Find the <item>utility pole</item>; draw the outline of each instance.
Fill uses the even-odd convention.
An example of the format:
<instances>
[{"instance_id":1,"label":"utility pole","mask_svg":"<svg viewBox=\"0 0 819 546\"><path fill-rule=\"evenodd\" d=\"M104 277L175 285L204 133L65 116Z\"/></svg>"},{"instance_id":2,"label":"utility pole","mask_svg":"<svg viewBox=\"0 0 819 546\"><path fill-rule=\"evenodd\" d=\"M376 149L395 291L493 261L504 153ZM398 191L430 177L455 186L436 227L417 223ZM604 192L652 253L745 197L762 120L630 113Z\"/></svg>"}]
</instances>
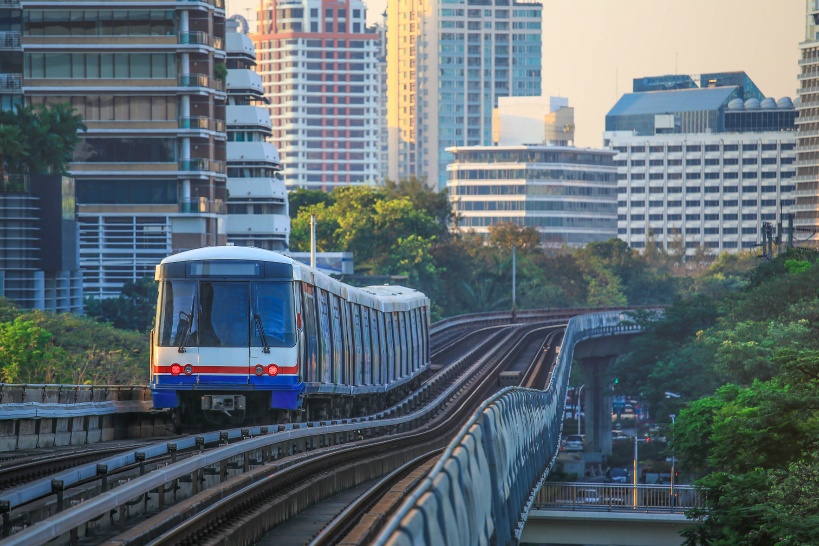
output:
<instances>
[{"instance_id":1,"label":"utility pole","mask_svg":"<svg viewBox=\"0 0 819 546\"><path fill-rule=\"evenodd\" d=\"M512 317L514 322L516 315L516 246L512 246L512 264L513 268L512 275Z\"/></svg>"},{"instance_id":2,"label":"utility pole","mask_svg":"<svg viewBox=\"0 0 819 546\"><path fill-rule=\"evenodd\" d=\"M794 213L788 213L788 227L787 248L791 250L794 246Z\"/></svg>"}]
</instances>

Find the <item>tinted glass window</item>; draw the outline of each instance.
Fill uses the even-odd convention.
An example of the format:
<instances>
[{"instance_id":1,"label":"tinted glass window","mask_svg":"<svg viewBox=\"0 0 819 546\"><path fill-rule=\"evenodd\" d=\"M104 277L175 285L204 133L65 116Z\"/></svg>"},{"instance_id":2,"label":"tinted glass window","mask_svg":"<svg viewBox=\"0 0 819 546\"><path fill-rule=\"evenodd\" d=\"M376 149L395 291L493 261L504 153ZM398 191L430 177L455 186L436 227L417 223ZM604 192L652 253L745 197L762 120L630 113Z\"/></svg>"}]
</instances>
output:
<instances>
[{"instance_id":1,"label":"tinted glass window","mask_svg":"<svg viewBox=\"0 0 819 546\"><path fill-rule=\"evenodd\" d=\"M201 282L199 293L201 311L199 318L199 347L248 347L249 321L249 310L248 283L206 282Z\"/></svg>"},{"instance_id":2,"label":"tinted glass window","mask_svg":"<svg viewBox=\"0 0 819 546\"><path fill-rule=\"evenodd\" d=\"M158 326L160 346L179 346L181 342L185 345L197 345L194 319L196 314L196 282L166 281L162 283L159 322ZM183 336L187 338L183 343Z\"/></svg>"},{"instance_id":3,"label":"tinted glass window","mask_svg":"<svg viewBox=\"0 0 819 546\"><path fill-rule=\"evenodd\" d=\"M253 282L252 287L252 307L254 315L258 314L261 320L266 340L270 347L290 347L295 345L296 341L295 327L293 318L292 283L288 282ZM254 326L252 336L252 345L258 347L262 345L259 328Z\"/></svg>"}]
</instances>

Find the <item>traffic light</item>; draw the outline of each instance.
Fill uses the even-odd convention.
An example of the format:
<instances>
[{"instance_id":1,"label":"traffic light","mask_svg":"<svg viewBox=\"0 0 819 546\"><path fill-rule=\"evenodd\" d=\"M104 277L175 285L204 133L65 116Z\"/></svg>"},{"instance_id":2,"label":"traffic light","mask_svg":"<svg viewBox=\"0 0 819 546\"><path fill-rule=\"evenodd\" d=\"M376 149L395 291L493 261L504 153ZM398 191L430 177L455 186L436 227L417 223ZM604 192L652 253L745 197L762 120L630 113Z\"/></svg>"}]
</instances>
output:
<instances>
[{"instance_id":1,"label":"traffic light","mask_svg":"<svg viewBox=\"0 0 819 546\"><path fill-rule=\"evenodd\" d=\"M651 439L650 437L646 437L645 439L646 443L650 443Z\"/></svg>"},{"instance_id":2,"label":"traffic light","mask_svg":"<svg viewBox=\"0 0 819 546\"><path fill-rule=\"evenodd\" d=\"M619 378L615 378L614 381L614 383L615 385L619 383Z\"/></svg>"}]
</instances>

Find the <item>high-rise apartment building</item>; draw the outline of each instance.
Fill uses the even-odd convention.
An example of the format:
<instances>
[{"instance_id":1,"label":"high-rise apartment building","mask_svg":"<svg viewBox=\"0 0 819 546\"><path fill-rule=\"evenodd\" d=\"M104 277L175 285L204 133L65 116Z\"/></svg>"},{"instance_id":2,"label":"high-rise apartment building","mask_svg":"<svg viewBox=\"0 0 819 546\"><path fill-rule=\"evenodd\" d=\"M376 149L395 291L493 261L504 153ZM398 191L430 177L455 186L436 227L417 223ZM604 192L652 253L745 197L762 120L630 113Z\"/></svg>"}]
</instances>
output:
<instances>
[{"instance_id":1,"label":"high-rise apartment building","mask_svg":"<svg viewBox=\"0 0 819 546\"><path fill-rule=\"evenodd\" d=\"M229 242L239 246L253 246L270 250L284 250L288 248L290 225L287 193L281 174L281 165L276 147L265 141L271 134L271 124L268 110L260 105L265 103L261 78L254 70L256 59L254 45L248 34L247 21L240 16L232 16L227 22L226 40L228 105L226 109L227 131L227 144L228 200L227 237Z\"/></svg>"},{"instance_id":2,"label":"high-rise apartment building","mask_svg":"<svg viewBox=\"0 0 819 546\"><path fill-rule=\"evenodd\" d=\"M83 118L87 126L69 169L75 180L80 232L80 260L86 293L99 296L116 295L123 282L153 275L155 264L174 251L225 243L225 83L219 76L225 60L224 44L225 24L224 0L192 0L183 2L76 0L19 0L22 17L22 90L27 105L69 103ZM16 75L4 74L4 80L15 81Z\"/></svg>"},{"instance_id":3,"label":"high-rise apartment building","mask_svg":"<svg viewBox=\"0 0 819 546\"><path fill-rule=\"evenodd\" d=\"M797 161L795 223L796 227L819 230L819 0L806 0L806 30L805 41L800 44L801 56L799 63L800 69L797 108L799 116L797 120L798 128L796 135L797 143ZM814 236L812 240L816 246L818 237Z\"/></svg>"},{"instance_id":4,"label":"high-rise apartment building","mask_svg":"<svg viewBox=\"0 0 819 546\"><path fill-rule=\"evenodd\" d=\"M446 185L446 165L453 159L447 148L455 146L486 146L492 144L492 114L499 97L541 95L542 5L537 2L506 0L469 0L464 3L441 0L422 2L414 0L397 0L388 4L388 86L389 178L396 180L411 177L426 178L430 185L441 188Z\"/></svg>"},{"instance_id":5,"label":"high-rise apartment building","mask_svg":"<svg viewBox=\"0 0 819 546\"><path fill-rule=\"evenodd\" d=\"M366 8L362 0L263 0L254 41L258 55L257 63L269 105L272 127L272 142L280 153L286 186L328 190L351 184L376 184L379 179L379 104L377 55L379 35L366 27Z\"/></svg>"},{"instance_id":6,"label":"high-rise apartment building","mask_svg":"<svg viewBox=\"0 0 819 546\"><path fill-rule=\"evenodd\" d=\"M684 247L690 255L700 246L712 252L734 252L751 249L762 242L762 223L780 220L780 212L791 212L794 202L796 112L790 99L757 98L756 86L746 78L726 78L727 86L711 88L686 87L663 91L639 92L624 95L606 116L605 144L614 150L618 176L618 236L634 248L644 248L652 236L660 248Z\"/></svg>"}]
</instances>

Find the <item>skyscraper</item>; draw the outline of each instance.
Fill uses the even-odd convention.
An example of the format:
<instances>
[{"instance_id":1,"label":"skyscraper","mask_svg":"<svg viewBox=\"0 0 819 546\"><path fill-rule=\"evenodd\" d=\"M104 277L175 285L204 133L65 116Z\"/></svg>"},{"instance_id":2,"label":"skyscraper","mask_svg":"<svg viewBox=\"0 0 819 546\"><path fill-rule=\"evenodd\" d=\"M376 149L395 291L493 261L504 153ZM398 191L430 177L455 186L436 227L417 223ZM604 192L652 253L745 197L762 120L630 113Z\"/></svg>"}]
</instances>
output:
<instances>
[{"instance_id":1,"label":"skyscraper","mask_svg":"<svg viewBox=\"0 0 819 546\"><path fill-rule=\"evenodd\" d=\"M537 2L519 2L512 0L468 0L467 4L438 0L423 2L416 0L398 0L388 3L388 87L389 177L394 180L412 177L426 178L430 185L443 189L446 183L446 166L453 158L447 147L488 145L492 144L492 113L499 97L541 95L542 5Z\"/></svg>"},{"instance_id":2,"label":"skyscraper","mask_svg":"<svg viewBox=\"0 0 819 546\"><path fill-rule=\"evenodd\" d=\"M819 0L806 0L806 32L805 41L800 44L801 53L798 98L796 105L798 113L796 138L797 146L796 151L797 157L795 223L796 227L808 229L819 229ZM814 236L812 241L817 241L818 237Z\"/></svg>"},{"instance_id":3,"label":"skyscraper","mask_svg":"<svg viewBox=\"0 0 819 546\"><path fill-rule=\"evenodd\" d=\"M366 29L366 8L362 0L263 0L258 19L258 29L254 39L258 56L258 71L262 77L272 122L272 142L280 153L286 186L326 189L353 184L376 184L379 179L379 110L377 52L379 35Z\"/></svg>"},{"instance_id":4,"label":"skyscraper","mask_svg":"<svg viewBox=\"0 0 819 546\"><path fill-rule=\"evenodd\" d=\"M225 89L220 73L224 68L225 0L194 0L181 2L78 0L19 0L22 17L22 87L27 105L69 103L84 119L88 129L78 145L68 171L75 177L80 231L80 261L86 293L99 296L116 295L123 282L153 275L155 264L174 251L225 243ZM16 75L5 74L3 79L14 82Z\"/></svg>"},{"instance_id":5,"label":"skyscraper","mask_svg":"<svg viewBox=\"0 0 819 546\"><path fill-rule=\"evenodd\" d=\"M232 16L227 22L226 42L227 60L227 82L228 104L226 109L228 144L227 142L228 202L227 235L228 241L238 246L253 246L270 250L287 250L290 229L287 192L280 172L281 166L276 148L264 140L271 135L271 124L268 110L260 105L264 102L261 78L254 70L256 57L253 43L248 34L247 21L240 16Z\"/></svg>"}]
</instances>

